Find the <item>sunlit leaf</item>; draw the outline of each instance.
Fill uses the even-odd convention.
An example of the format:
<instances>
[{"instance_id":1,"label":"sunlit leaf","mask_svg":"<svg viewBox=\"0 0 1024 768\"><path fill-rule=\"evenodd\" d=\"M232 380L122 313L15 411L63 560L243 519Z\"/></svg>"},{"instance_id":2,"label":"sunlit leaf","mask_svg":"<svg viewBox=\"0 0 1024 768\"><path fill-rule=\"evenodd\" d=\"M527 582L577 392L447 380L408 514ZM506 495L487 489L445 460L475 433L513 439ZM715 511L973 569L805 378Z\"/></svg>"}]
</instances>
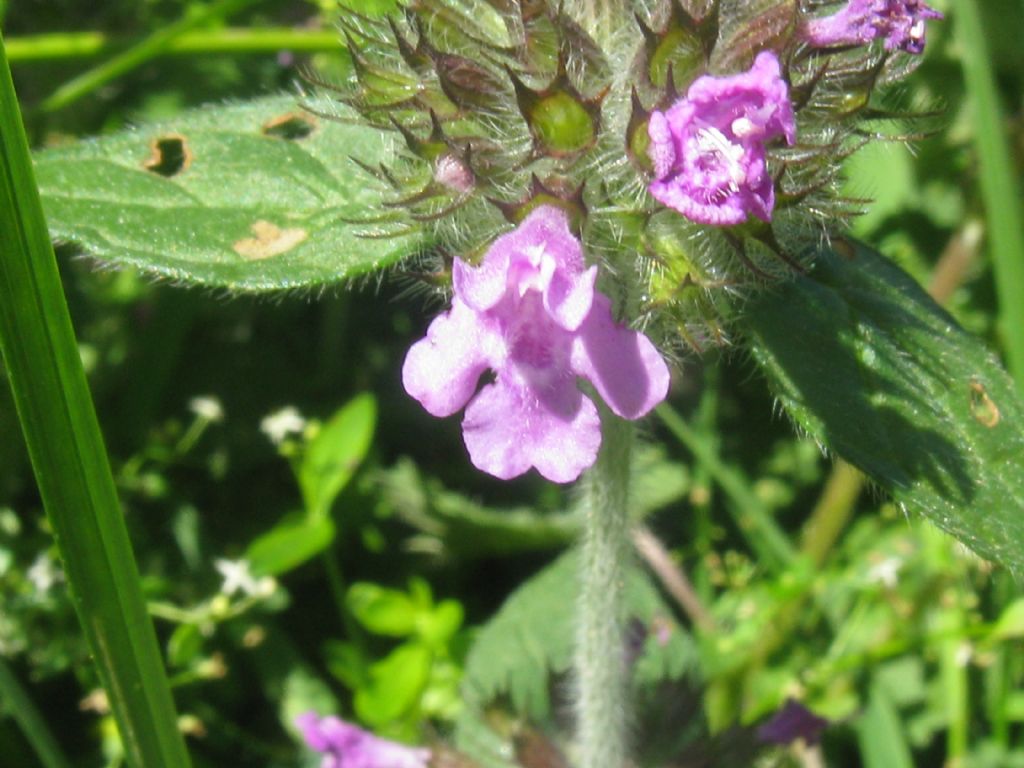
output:
<instances>
[{"instance_id":1,"label":"sunlit leaf","mask_svg":"<svg viewBox=\"0 0 1024 768\"><path fill-rule=\"evenodd\" d=\"M280 96L242 104L214 106L186 112L171 119L109 136L42 151L36 157L36 173L52 237L76 244L89 255L112 265L130 265L171 280L239 291L262 291L323 286L378 271L416 250L417 237L366 237L395 230L395 225L352 223L381 215L385 188L350 159L374 166L392 156L393 137L354 123L326 120L303 111L294 97ZM323 104L324 109L351 119L337 104Z\"/></svg>"},{"instance_id":2,"label":"sunlit leaf","mask_svg":"<svg viewBox=\"0 0 1024 768\"><path fill-rule=\"evenodd\" d=\"M338 411L322 427L308 445L299 470L299 480L308 511L313 514L326 514L335 500L365 456L372 440L376 422L376 402L372 395L364 394L355 398Z\"/></svg>"},{"instance_id":3,"label":"sunlit leaf","mask_svg":"<svg viewBox=\"0 0 1024 768\"><path fill-rule=\"evenodd\" d=\"M327 517L315 517L295 516L286 518L251 543L246 552L246 557L254 573L261 575L279 575L294 569L323 551L334 541L335 527L333 521Z\"/></svg>"}]
</instances>

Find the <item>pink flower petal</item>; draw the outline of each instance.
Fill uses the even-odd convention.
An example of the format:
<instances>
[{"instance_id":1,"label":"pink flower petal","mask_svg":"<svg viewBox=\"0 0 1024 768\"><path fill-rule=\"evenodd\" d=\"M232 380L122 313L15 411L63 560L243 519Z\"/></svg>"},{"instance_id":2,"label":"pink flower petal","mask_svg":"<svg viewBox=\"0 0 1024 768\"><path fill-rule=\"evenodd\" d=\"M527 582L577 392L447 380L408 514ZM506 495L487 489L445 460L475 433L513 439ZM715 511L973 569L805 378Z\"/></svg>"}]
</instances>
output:
<instances>
[{"instance_id":1,"label":"pink flower petal","mask_svg":"<svg viewBox=\"0 0 1024 768\"><path fill-rule=\"evenodd\" d=\"M479 315L456 298L451 310L435 319L428 328L427 336L411 347L404 361L402 372L403 385L407 392L421 403L428 412L437 417L449 416L462 408L475 393L480 377L487 369L495 366L501 343L495 336L489 324L481 321Z\"/></svg>"},{"instance_id":2,"label":"pink flower petal","mask_svg":"<svg viewBox=\"0 0 1024 768\"><path fill-rule=\"evenodd\" d=\"M635 419L644 415L667 396L670 380L670 374L667 364L647 337L614 322L611 313L609 300L598 293L591 312L573 343L572 368L592 383L612 411L622 418Z\"/></svg>"},{"instance_id":3,"label":"pink flower petal","mask_svg":"<svg viewBox=\"0 0 1024 768\"><path fill-rule=\"evenodd\" d=\"M564 378L539 391L514 374L500 376L494 384L486 386L467 408L463 424L464 439L473 464L480 469L501 479L513 478L535 467L541 475L554 482L564 483L573 481L596 460L601 441L600 421L595 405L579 391L571 378Z\"/></svg>"},{"instance_id":4,"label":"pink flower petal","mask_svg":"<svg viewBox=\"0 0 1024 768\"><path fill-rule=\"evenodd\" d=\"M780 136L792 145L796 136L795 116L776 53L763 50L747 72L721 77L707 75L696 78L685 95L665 112L653 112L647 127L650 139L649 154L656 174L649 186L651 196L697 223L724 226L742 223L751 214L770 221L775 198L772 181L767 171L765 143Z\"/></svg>"}]
</instances>

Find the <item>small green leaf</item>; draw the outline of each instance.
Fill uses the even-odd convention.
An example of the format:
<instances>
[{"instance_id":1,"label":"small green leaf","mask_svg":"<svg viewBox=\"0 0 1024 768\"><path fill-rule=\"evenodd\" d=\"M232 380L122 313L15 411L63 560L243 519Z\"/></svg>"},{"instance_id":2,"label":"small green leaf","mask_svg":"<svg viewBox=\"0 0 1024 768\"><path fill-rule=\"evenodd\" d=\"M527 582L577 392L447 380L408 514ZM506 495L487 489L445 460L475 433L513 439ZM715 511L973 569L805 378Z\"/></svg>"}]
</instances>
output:
<instances>
[{"instance_id":1,"label":"small green leaf","mask_svg":"<svg viewBox=\"0 0 1024 768\"><path fill-rule=\"evenodd\" d=\"M872 686L867 709L860 718L857 727L857 731L861 754L865 768L913 768L913 761L896 708L883 687L877 683Z\"/></svg>"},{"instance_id":2,"label":"small green leaf","mask_svg":"<svg viewBox=\"0 0 1024 768\"><path fill-rule=\"evenodd\" d=\"M373 665L370 671L371 684L357 691L354 700L355 711L360 719L370 725L382 726L398 719L415 705L426 685L430 671L431 657L429 650L419 644L405 644L396 649L384 659Z\"/></svg>"},{"instance_id":3,"label":"small green leaf","mask_svg":"<svg viewBox=\"0 0 1024 768\"><path fill-rule=\"evenodd\" d=\"M299 481L308 512L315 515L326 515L337 496L343 489L366 454L372 441L376 420L376 402L372 395L364 394L355 398L334 414L307 446L299 471Z\"/></svg>"},{"instance_id":4,"label":"small green leaf","mask_svg":"<svg viewBox=\"0 0 1024 768\"><path fill-rule=\"evenodd\" d=\"M194 624L179 624L172 633L167 644L167 651L168 663L173 667L185 667L196 657L203 647L203 638L198 626Z\"/></svg>"},{"instance_id":5,"label":"small green leaf","mask_svg":"<svg viewBox=\"0 0 1024 768\"><path fill-rule=\"evenodd\" d=\"M883 486L907 511L922 513L987 558L995 560L1018 572L1024 569L1024 447L1024 408L1010 378L980 341L963 330L903 271L867 246L856 245L850 257L823 251L810 275L802 275L745 306L744 321L752 352L781 402L800 427Z\"/></svg>"},{"instance_id":6,"label":"small green leaf","mask_svg":"<svg viewBox=\"0 0 1024 768\"><path fill-rule=\"evenodd\" d=\"M247 549L246 556L254 574L276 576L292 570L323 551L333 542L335 535L335 525L329 517L306 517L294 515L286 518L253 541Z\"/></svg>"},{"instance_id":7,"label":"small green leaf","mask_svg":"<svg viewBox=\"0 0 1024 768\"><path fill-rule=\"evenodd\" d=\"M208 107L183 113L173 119L94 140L43 151L36 155L36 172L52 237L77 244L90 256L117 265L129 265L175 281L250 292L323 286L380 270L418 249L418 237L365 237L394 230L396 225L352 223L381 213L385 189L350 159L374 166L392 157L393 139L382 131L351 122L327 120L304 112L293 97L274 97L242 104ZM318 106L351 121L352 115L334 103Z\"/></svg>"},{"instance_id":8,"label":"small green leaf","mask_svg":"<svg viewBox=\"0 0 1024 768\"><path fill-rule=\"evenodd\" d=\"M992 639L999 640L1017 639L1024 636L1024 597L1012 602L1004 609L994 627L991 635Z\"/></svg>"},{"instance_id":9,"label":"small green leaf","mask_svg":"<svg viewBox=\"0 0 1024 768\"><path fill-rule=\"evenodd\" d=\"M328 641L324 648L325 662L329 672L351 690L356 690L369 684L369 662L364 651L354 643L335 641Z\"/></svg>"},{"instance_id":10,"label":"small green leaf","mask_svg":"<svg viewBox=\"0 0 1024 768\"><path fill-rule=\"evenodd\" d=\"M444 600L436 606L434 610L420 614L417 623L417 633L424 643L433 648L443 647L458 630L462 623L464 616L463 606L455 600Z\"/></svg>"},{"instance_id":11,"label":"small green leaf","mask_svg":"<svg viewBox=\"0 0 1024 768\"><path fill-rule=\"evenodd\" d=\"M347 607L361 624L370 631L376 634L398 637L406 637L415 632L418 610L407 594L370 583L355 583L349 589L346 596Z\"/></svg>"}]
</instances>

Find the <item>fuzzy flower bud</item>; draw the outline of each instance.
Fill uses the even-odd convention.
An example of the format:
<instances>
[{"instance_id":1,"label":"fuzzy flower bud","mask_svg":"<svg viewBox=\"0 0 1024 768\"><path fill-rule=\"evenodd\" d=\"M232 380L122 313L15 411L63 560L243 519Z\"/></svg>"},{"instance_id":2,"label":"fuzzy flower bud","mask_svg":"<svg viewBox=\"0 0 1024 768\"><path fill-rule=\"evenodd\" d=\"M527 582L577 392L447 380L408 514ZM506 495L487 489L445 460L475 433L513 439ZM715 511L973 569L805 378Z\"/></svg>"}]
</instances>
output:
<instances>
[{"instance_id":1,"label":"fuzzy flower bud","mask_svg":"<svg viewBox=\"0 0 1024 768\"><path fill-rule=\"evenodd\" d=\"M795 140L795 120L787 83L781 77L779 62L775 52L765 51L758 55L751 69L744 73L723 77L701 76L692 83L685 96L665 112L652 112L648 128L650 143L647 151L653 164L655 177L648 188L654 198L698 223L725 226L743 223L751 213L765 221L770 221L775 198L774 186L767 168L765 144L780 135L791 145Z\"/></svg>"},{"instance_id":2,"label":"fuzzy flower bud","mask_svg":"<svg viewBox=\"0 0 1024 768\"><path fill-rule=\"evenodd\" d=\"M900 49L913 54L921 54L925 46L926 19L943 19L942 14L920 0L850 0L842 10L830 16L808 21L803 28L803 37L810 44L817 47L827 47L866 44L879 37L884 38L884 49L891 51Z\"/></svg>"},{"instance_id":3,"label":"fuzzy flower bud","mask_svg":"<svg viewBox=\"0 0 1024 768\"><path fill-rule=\"evenodd\" d=\"M410 349L403 367L403 385L433 416L450 416L468 403L462 433L473 464L480 469L504 480L515 477L534 467L549 480L569 483L595 462L602 439L597 407L577 387L578 376L588 380L616 415L632 420L644 415L668 394L669 368L646 336L614 323L609 299L595 290L597 267L585 267L581 245L569 230L566 212L552 206L539 206L516 229L496 239L477 268L456 260L453 271L454 295L451 310L433 321L425 337ZM495 373L495 381L477 391L478 381L487 369Z\"/></svg>"},{"instance_id":4,"label":"fuzzy flower bud","mask_svg":"<svg viewBox=\"0 0 1024 768\"><path fill-rule=\"evenodd\" d=\"M332 716L321 718L314 712L308 712L296 718L295 723L307 744L313 749L323 754L321 768L427 768L432 752L424 748L415 748L379 738L364 730Z\"/></svg>"}]
</instances>

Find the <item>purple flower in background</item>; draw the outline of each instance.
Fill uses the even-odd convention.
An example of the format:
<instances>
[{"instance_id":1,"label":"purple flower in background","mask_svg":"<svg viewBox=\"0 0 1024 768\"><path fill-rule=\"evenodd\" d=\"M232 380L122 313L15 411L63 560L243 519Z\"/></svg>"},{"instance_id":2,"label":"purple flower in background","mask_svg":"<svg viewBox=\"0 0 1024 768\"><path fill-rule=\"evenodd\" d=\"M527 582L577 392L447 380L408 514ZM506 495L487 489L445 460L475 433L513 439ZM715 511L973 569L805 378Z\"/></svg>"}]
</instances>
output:
<instances>
[{"instance_id":1,"label":"purple flower in background","mask_svg":"<svg viewBox=\"0 0 1024 768\"><path fill-rule=\"evenodd\" d=\"M850 0L845 8L830 16L808 21L803 26L802 35L812 46L825 47L848 45L864 45L879 37L884 38L884 48L889 51L900 49L913 54L920 54L925 48L926 19L942 19L943 15L920 0Z\"/></svg>"},{"instance_id":2,"label":"purple flower in background","mask_svg":"<svg viewBox=\"0 0 1024 768\"><path fill-rule=\"evenodd\" d=\"M464 440L474 466L501 479L516 477L534 467L548 480L570 483L595 461L601 441L600 419L594 403L577 388L577 377L587 378L614 413L630 420L644 415L668 394L669 369L651 342L643 335L614 322L609 299L595 290L597 267L586 268L580 242L570 233L566 214L556 207L540 206L514 230L496 239L477 268L457 260L453 270L454 294L451 310L432 321L425 338L411 347L403 367L404 388L434 416L449 416L468 404L463 422ZM495 380L476 391L480 377L488 370L495 372Z\"/></svg>"},{"instance_id":3,"label":"purple flower in background","mask_svg":"<svg viewBox=\"0 0 1024 768\"><path fill-rule=\"evenodd\" d=\"M824 730L830 725L829 721L816 715L793 698L787 698L783 707L757 729L758 738L763 742L772 744L785 745L801 739L807 744L812 745L818 743Z\"/></svg>"},{"instance_id":4,"label":"purple flower in background","mask_svg":"<svg viewBox=\"0 0 1024 768\"><path fill-rule=\"evenodd\" d=\"M414 748L379 738L364 730L332 716L321 718L314 712L308 712L298 717L295 722L307 744L313 749L324 754L320 768L427 768L432 752L424 748Z\"/></svg>"},{"instance_id":5,"label":"purple flower in background","mask_svg":"<svg viewBox=\"0 0 1024 768\"><path fill-rule=\"evenodd\" d=\"M774 52L759 53L750 71L725 77L701 76L692 83L684 97L663 113L656 111L651 114L648 129L650 139L649 152L656 177L648 187L654 198L698 223L721 226L741 224L751 213L765 221L770 221L775 198L773 182L767 171L765 143L782 135L790 145L795 141L795 120L787 83L781 76L779 61Z\"/></svg>"}]
</instances>

